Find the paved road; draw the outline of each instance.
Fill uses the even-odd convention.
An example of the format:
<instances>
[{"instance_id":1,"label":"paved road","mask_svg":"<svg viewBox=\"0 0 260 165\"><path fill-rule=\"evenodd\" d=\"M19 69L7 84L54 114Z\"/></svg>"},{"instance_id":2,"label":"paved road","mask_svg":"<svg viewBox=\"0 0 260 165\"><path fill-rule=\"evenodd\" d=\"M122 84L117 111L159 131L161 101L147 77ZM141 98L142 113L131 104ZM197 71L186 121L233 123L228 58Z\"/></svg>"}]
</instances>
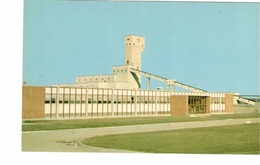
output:
<instances>
[{"instance_id":1,"label":"paved road","mask_svg":"<svg viewBox=\"0 0 260 165\"><path fill-rule=\"evenodd\" d=\"M80 141L91 137L104 135L119 134L132 133L143 132L162 131L179 129L194 128L206 127L219 126L230 125L245 124L248 120L252 123L260 123L258 118L252 118L248 119L234 119L220 120L206 121L186 122L170 123L154 124L140 125L124 126L112 127L92 128L76 129L60 130L44 131L40 131L22 132L22 151L36 151L59 152L112 152L116 153L121 152L132 152L130 151L121 150L113 149L108 149L88 146L84 146L79 143Z\"/></svg>"}]
</instances>

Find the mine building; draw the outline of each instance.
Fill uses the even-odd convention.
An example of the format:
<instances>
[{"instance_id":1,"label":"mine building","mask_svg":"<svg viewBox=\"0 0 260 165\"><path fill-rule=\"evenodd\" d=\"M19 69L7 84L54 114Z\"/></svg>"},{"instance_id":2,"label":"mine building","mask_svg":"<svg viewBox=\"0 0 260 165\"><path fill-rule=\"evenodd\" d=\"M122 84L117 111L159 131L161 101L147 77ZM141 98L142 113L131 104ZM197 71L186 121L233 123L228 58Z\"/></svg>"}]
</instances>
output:
<instances>
[{"instance_id":1,"label":"mine building","mask_svg":"<svg viewBox=\"0 0 260 165\"><path fill-rule=\"evenodd\" d=\"M159 76L142 70L141 65L141 57L145 47L145 38L137 35L126 35L124 38L124 48L125 46L124 64L112 66L111 74L89 75L77 76L74 84L61 84L43 87L39 86L33 86L23 85L23 96L22 115L23 119L46 118L44 119L59 118L75 118L98 117L111 117L134 116L155 116L166 115L179 116L200 115L223 114L233 114L233 105L242 102L249 105L254 105L254 102L244 98L235 93L211 92L171 79ZM150 78L165 83L165 90L161 87L157 87L154 91L150 87ZM147 84L146 89L141 89L141 82L142 78L147 78ZM176 91L175 86L185 89L188 92Z\"/></svg>"}]
</instances>

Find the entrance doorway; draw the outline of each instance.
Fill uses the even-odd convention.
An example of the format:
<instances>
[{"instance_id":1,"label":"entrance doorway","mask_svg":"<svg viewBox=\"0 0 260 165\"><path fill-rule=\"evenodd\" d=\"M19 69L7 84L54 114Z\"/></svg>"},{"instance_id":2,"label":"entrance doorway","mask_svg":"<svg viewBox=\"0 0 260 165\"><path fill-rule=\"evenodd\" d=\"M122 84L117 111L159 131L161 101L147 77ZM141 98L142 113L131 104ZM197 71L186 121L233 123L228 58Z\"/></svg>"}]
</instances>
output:
<instances>
[{"instance_id":1,"label":"entrance doorway","mask_svg":"<svg viewBox=\"0 0 260 165\"><path fill-rule=\"evenodd\" d=\"M207 112L206 108L207 98L206 96L188 96L188 114L205 114Z\"/></svg>"}]
</instances>

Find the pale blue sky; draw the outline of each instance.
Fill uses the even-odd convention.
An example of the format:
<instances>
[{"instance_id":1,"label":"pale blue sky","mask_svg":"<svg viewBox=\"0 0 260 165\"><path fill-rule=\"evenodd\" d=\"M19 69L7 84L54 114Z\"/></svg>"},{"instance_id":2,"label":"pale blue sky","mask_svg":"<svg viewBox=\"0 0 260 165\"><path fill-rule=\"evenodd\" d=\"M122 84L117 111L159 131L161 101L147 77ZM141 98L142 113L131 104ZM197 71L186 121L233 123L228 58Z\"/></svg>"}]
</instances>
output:
<instances>
[{"instance_id":1,"label":"pale blue sky","mask_svg":"<svg viewBox=\"0 0 260 165\"><path fill-rule=\"evenodd\" d=\"M31 85L45 85L74 83L76 76L84 75L111 74L113 65L124 65L124 35L133 34L144 36L146 40L145 50L142 54L142 70L213 92L238 92L242 94L259 94L259 3L225 3L171 2L100 2L70 1L24 0L24 36L23 69L23 81L27 81ZM164 85L152 79L151 84L153 88ZM146 79L142 77L142 87L145 88Z\"/></svg>"}]
</instances>

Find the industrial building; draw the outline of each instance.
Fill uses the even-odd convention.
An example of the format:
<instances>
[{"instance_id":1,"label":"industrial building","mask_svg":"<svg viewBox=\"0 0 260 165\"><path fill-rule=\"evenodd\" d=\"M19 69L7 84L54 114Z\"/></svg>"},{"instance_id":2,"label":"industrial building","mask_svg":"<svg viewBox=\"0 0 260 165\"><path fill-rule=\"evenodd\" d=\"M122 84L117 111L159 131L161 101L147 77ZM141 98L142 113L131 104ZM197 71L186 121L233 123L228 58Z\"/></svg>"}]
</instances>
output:
<instances>
[{"instance_id":1,"label":"industrial building","mask_svg":"<svg viewBox=\"0 0 260 165\"><path fill-rule=\"evenodd\" d=\"M233 104L239 102L254 105L255 103L232 93L213 93L170 79L166 78L146 72L141 70L141 55L145 47L145 37L134 35L127 35L124 40L125 44L125 61L124 65L112 67L112 73L107 75L81 76L76 77L76 84L64 84L54 85L50 87L41 87L23 86L23 119L38 118L67 118L90 117L119 116L168 115L179 116L205 114L228 114L233 113ZM166 89L158 88L154 90L150 90L150 79L154 79L165 83ZM141 89L141 76L147 77L147 90ZM175 85L190 91L188 92L175 91Z\"/></svg>"},{"instance_id":2,"label":"industrial building","mask_svg":"<svg viewBox=\"0 0 260 165\"><path fill-rule=\"evenodd\" d=\"M190 86L179 82L146 72L141 70L141 54L144 50L145 46L145 38L141 36L133 35L126 35L124 41L125 39L125 64L118 66L112 66L112 74L106 74L90 76L80 76L76 77L76 81L75 84L62 84L58 86L69 87L67 86L74 87L94 88L111 89L133 89L131 90L141 89L141 76L147 77L147 89L150 90L150 79L153 79L164 82L167 90L173 90L174 86L178 86L185 89L190 90L194 92L207 92L201 89ZM161 87L157 88L161 90Z\"/></svg>"},{"instance_id":3,"label":"industrial building","mask_svg":"<svg viewBox=\"0 0 260 165\"><path fill-rule=\"evenodd\" d=\"M145 41L144 37L133 35L127 35L129 36L125 36L125 64L120 66L113 66L112 69L112 74L106 75L84 76L80 76L76 77L76 84L73 84L76 86L92 88L96 88L123 89L140 89L141 75L140 73L133 72L133 69L140 70L141 70L141 54L144 50L145 45Z\"/></svg>"}]
</instances>

